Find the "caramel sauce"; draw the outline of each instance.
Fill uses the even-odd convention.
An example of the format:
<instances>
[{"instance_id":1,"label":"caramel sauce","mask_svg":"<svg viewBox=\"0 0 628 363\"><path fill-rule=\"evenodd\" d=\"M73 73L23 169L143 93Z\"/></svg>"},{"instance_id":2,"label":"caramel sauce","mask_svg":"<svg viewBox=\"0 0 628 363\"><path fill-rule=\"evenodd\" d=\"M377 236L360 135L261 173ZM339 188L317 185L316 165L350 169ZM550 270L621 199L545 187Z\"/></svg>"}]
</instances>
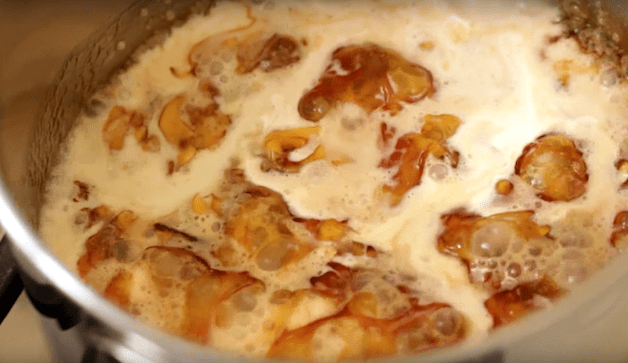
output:
<instances>
[{"instance_id":1,"label":"caramel sauce","mask_svg":"<svg viewBox=\"0 0 628 363\"><path fill-rule=\"evenodd\" d=\"M252 277L247 273L228 272L212 270L195 279L186 287L185 313L182 324L182 330L185 337L203 343L207 343L210 336L212 323L216 322L220 304L237 292L255 284L262 284L258 280Z\"/></svg>"},{"instance_id":2,"label":"caramel sauce","mask_svg":"<svg viewBox=\"0 0 628 363\"><path fill-rule=\"evenodd\" d=\"M104 224L102 228L95 234L88 238L85 244L85 251L78 260L77 264L77 268L80 276L84 278L90 270L100 263L109 259L116 258L121 245L125 245L126 241L122 237L126 229L134 222L136 218L132 212L124 211L108 222Z\"/></svg>"},{"instance_id":3,"label":"caramel sauce","mask_svg":"<svg viewBox=\"0 0 628 363\"><path fill-rule=\"evenodd\" d=\"M301 219L297 218L296 221L303 223L307 230L311 232L319 241L338 241L344 236L349 229L348 225L348 221L340 221L333 219L322 220L312 219Z\"/></svg>"},{"instance_id":4,"label":"caramel sauce","mask_svg":"<svg viewBox=\"0 0 628 363\"><path fill-rule=\"evenodd\" d=\"M378 142L381 149L385 149L390 146L391 143L397 131L395 127L387 124L388 123L382 122L380 124L380 134Z\"/></svg>"},{"instance_id":5,"label":"caramel sauce","mask_svg":"<svg viewBox=\"0 0 628 363\"><path fill-rule=\"evenodd\" d=\"M254 257L259 268L269 271L277 270L301 259L313 249L312 245L295 235L288 227L293 218L288 209L286 204L281 195L263 187L250 187L244 194L248 195L247 200L238 204L237 209L238 213L227 219L225 226L226 235L233 238Z\"/></svg>"},{"instance_id":6,"label":"caramel sauce","mask_svg":"<svg viewBox=\"0 0 628 363\"><path fill-rule=\"evenodd\" d=\"M224 138L231 123L231 119L229 115L221 113L215 99L219 94L218 89L206 82L201 84L201 89L207 96L210 102L207 106L200 107L194 106L187 103L186 95L179 95L167 103L162 112L159 121L159 127L168 142L179 149L175 170L186 164L195 156L198 150L207 149L212 150L216 148ZM181 116L182 112L188 117L186 121Z\"/></svg>"},{"instance_id":7,"label":"caramel sauce","mask_svg":"<svg viewBox=\"0 0 628 363\"><path fill-rule=\"evenodd\" d=\"M345 301L350 292L352 291L351 282L353 275L353 271L349 268L339 263L334 262L330 262L328 266L332 269L319 276L312 277L310 280L313 290L322 295L332 297L336 299L340 302Z\"/></svg>"},{"instance_id":8,"label":"caramel sauce","mask_svg":"<svg viewBox=\"0 0 628 363\"><path fill-rule=\"evenodd\" d=\"M518 286L513 290L503 291L495 294L485 301L486 308L493 317L494 328L514 321L528 314L529 312L541 309L545 307L534 302L535 295L551 300L555 300L566 293L558 287L554 282L547 278L544 278L538 281L523 284Z\"/></svg>"},{"instance_id":9,"label":"caramel sauce","mask_svg":"<svg viewBox=\"0 0 628 363\"><path fill-rule=\"evenodd\" d=\"M77 196L72 200L76 202L82 201L86 201L89 200L90 191L90 187L87 184L77 180L75 180L74 183L78 188L79 190Z\"/></svg>"},{"instance_id":10,"label":"caramel sauce","mask_svg":"<svg viewBox=\"0 0 628 363\"><path fill-rule=\"evenodd\" d=\"M535 296L553 300L566 293L551 278L545 275L545 269L539 265L534 271L525 266L522 261L510 258L511 262L499 263L510 259L502 257L514 249L529 249L533 255L538 256L554 242L549 235L549 227L536 225L531 219L534 213L529 211L506 213L483 217L461 211L442 217L446 230L438 239L438 251L458 257L467 265L471 281L493 293L491 297L485 301L485 306L493 317L494 327L511 322L525 315L530 311L544 308L535 301ZM503 287L515 284L512 289ZM483 275L478 279L479 274Z\"/></svg>"},{"instance_id":11,"label":"caramel sauce","mask_svg":"<svg viewBox=\"0 0 628 363\"><path fill-rule=\"evenodd\" d=\"M316 347L313 341L317 332L322 328L341 339L344 344L337 360L363 360L387 356L400 353L416 353L427 349L449 345L461 339L464 334L464 326L459 322L445 331L447 335L437 328L433 318L441 309L447 309L449 305L437 303L426 305L420 305L416 302L407 310L395 318L379 319L368 316L363 312L370 310L371 300L363 295L356 295L349 303L345 309L334 315L314 322L304 327L290 331L285 331L275 342L267 354L268 358L296 359L308 361L314 361L313 350L326 348Z\"/></svg>"},{"instance_id":12,"label":"caramel sauce","mask_svg":"<svg viewBox=\"0 0 628 363\"><path fill-rule=\"evenodd\" d=\"M174 333L183 335L200 342L207 343L211 332L211 326L217 324L217 315L220 310L220 304L241 290L254 285L264 288L259 281L253 278L246 273L221 271L213 270L206 261L186 249L167 247L150 247L132 264L118 273L110 282L104 292L105 296L126 310L132 312L137 310L136 301L132 293L132 286L135 275L144 271L150 278L148 287L163 297L176 293L183 294L185 298L182 317L172 316L167 316L165 326Z\"/></svg>"},{"instance_id":13,"label":"caramel sauce","mask_svg":"<svg viewBox=\"0 0 628 363\"><path fill-rule=\"evenodd\" d=\"M320 127L315 127L311 127L274 131L270 133L264 138L265 160L261 167L265 170L275 170L283 172L295 173L299 172L302 166L317 160L323 159L327 156L323 145L319 145L312 154L300 161L294 161L290 160L289 156L291 152L308 144L310 138L320 133Z\"/></svg>"},{"instance_id":14,"label":"caramel sauce","mask_svg":"<svg viewBox=\"0 0 628 363\"><path fill-rule=\"evenodd\" d=\"M613 230L610 239L611 245L617 248L623 248L628 246L628 211L620 211L615 217L613 221Z\"/></svg>"},{"instance_id":15,"label":"caramel sauce","mask_svg":"<svg viewBox=\"0 0 628 363\"><path fill-rule=\"evenodd\" d=\"M293 38L287 35L275 34L262 43L261 49L255 44L246 44L239 47L237 55L238 65L236 72L241 74L253 72L256 68L266 72L270 72L274 70L284 68L294 63L298 62L301 58L301 53L299 43Z\"/></svg>"},{"instance_id":16,"label":"caramel sauce","mask_svg":"<svg viewBox=\"0 0 628 363\"><path fill-rule=\"evenodd\" d=\"M81 209L82 215L79 215L75 221L75 223L80 224L84 224L84 230L91 228L95 224L111 217L112 213L110 209L106 206L100 206L95 208L85 208Z\"/></svg>"},{"instance_id":17,"label":"caramel sauce","mask_svg":"<svg viewBox=\"0 0 628 363\"><path fill-rule=\"evenodd\" d=\"M415 103L435 92L431 72L419 65L408 61L395 51L373 44L362 45L351 45L337 49L332 56L332 61L314 88L307 92L301 99L298 106L299 113L305 119L311 121L318 121L326 115L338 102L349 102L357 104L369 113L379 109L390 112L393 116L403 108L403 103Z\"/></svg>"},{"instance_id":18,"label":"caramel sauce","mask_svg":"<svg viewBox=\"0 0 628 363\"><path fill-rule=\"evenodd\" d=\"M514 188L514 185L508 180L502 179L497 182L495 188L497 193L501 195L508 195L512 193Z\"/></svg>"},{"instance_id":19,"label":"caramel sauce","mask_svg":"<svg viewBox=\"0 0 628 363\"><path fill-rule=\"evenodd\" d=\"M128 311L130 307L131 301L130 297L132 290L133 275L129 272L125 270L121 270L108 284L103 294L108 299L123 309Z\"/></svg>"},{"instance_id":20,"label":"caramel sauce","mask_svg":"<svg viewBox=\"0 0 628 363\"><path fill-rule=\"evenodd\" d=\"M588 180L587 167L584 161L582 153L577 149L574 142L566 136L549 134L542 136L524 148L522 155L517 159L515 167L515 174L519 176L537 191L537 197L547 201L570 201L580 197L586 192L586 184Z\"/></svg>"},{"instance_id":21,"label":"caramel sauce","mask_svg":"<svg viewBox=\"0 0 628 363\"><path fill-rule=\"evenodd\" d=\"M460 258L468 268L470 276L472 282L491 291L503 289L502 285L507 277L523 279L521 273L516 275L508 272L507 267L497 263L493 268L484 268L491 263L495 263L510 250L528 247L542 249L555 242L549 236L550 228L546 226L540 226L531 220L534 213L530 211L510 212L484 217L464 211L459 211L441 217L445 230L438 238L438 250L443 253Z\"/></svg>"},{"instance_id":22,"label":"caramel sauce","mask_svg":"<svg viewBox=\"0 0 628 363\"><path fill-rule=\"evenodd\" d=\"M459 156L458 152L448 148L445 144L446 140L455 133L460 123L460 119L451 115L426 115L424 124L420 133L411 133L401 136L397 141L394 152L388 157L382 160L379 166L383 168L392 168L398 166L399 170L393 177L394 185L386 185L382 188L390 195L390 202L393 206L399 204L407 191L420 184L428 156L431 155L438 159L447 159L452 167L457 167ZM382 127L382 137L384 141L391 138L387 134L387 128Z\"/></svg>"},{"instance_id":23,"label":"caramel sauce","mask_svg":"<svg viewBox=\"0 0 628 363\"><path fill-rule=\"evenodd\" d=\"M130 111L120 106L116 106L111 109L102 131L103 140L107 145L110 150L121 150L124 146L124 140L129 131L133 129L133 134L136 140L143 150L149 152L154 152L159 151L160 145L159 139L154 135L148 133L145 123L145 115L135 111Z\"/></svg>"}]
</instances>

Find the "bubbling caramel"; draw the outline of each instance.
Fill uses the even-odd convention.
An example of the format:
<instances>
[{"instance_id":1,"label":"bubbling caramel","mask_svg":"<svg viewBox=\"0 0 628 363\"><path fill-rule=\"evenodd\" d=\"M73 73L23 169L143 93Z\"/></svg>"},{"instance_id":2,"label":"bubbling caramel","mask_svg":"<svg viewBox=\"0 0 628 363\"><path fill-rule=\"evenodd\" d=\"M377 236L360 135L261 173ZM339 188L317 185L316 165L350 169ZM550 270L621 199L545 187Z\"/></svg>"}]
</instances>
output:
<instances>
[{"instance_id":1,"label":"bubbling caramel","mask_svg":"<svg viewBox=\"0 0 628 363\"><path fill-rule=\"evenodd\" d=\"M131 211L123 211L112 219L105 223L99 231L88 239L85 243L85 252L79 259L77 263L79 273L83 278L93 268L98 264L106 260L115 259L123 261L127 258L128 252L128 243L123 237L125 231L135 222L136 217Z\"/></svg>"},{"instance_id":2,"label":"bubbling caramel","mask_svg":"<svg viewBox=\"0 0 628 363\"><path fill-rule=\"evenodd\" d=\"M186 95L179 95L166 104L160 116L159 127L168 142L179 149L176 167L180 167L188 163L200 149L213 149L217 147L224 137L231 122L230 116L220 112L219 107L214 99L218 94L218 90L210 85L203 88L209 93L210 103L203 107L197 107L186 102ZM182 113L186 115L186 121L181 117Z\"/></svg>"},{"instance_id":3,"label":"bubbling caramel","mask_svg":"<svg viewBox=\"0 0 628 363\"><path fill-rule=\"evenodd\" d=\"M545 278L537 281L522 284L513 289L497 293L486 300L485 304L488 310L493 317L495 327L507 324L520 318L532 311L545 308L548 303L541 299L555 300L565 294L553 281Z\"/></svg>"},{"instance_id":4,"label":"bubbling caramel","mask_svg":"<svg viewBox=\"0 0 628 363\"><path fill-rule=\"evenodd\" d=\"M428 156L432 156L439 159L447 159L454 169L458 164L459 156L457 152L445 146L445 141L455 133L461 122L458 117L451 115L426 115L424 124L420 133L409 133L399 138L395 146L395 150L391 155L380 162L380 167L385 168L399 167L398 172L393 176L394 186L387 185L383 186L384 191L390 194L390 202L393 206L399 204L407 191L420 184Z\"/></svg>"},{"instance_id":5,"label":"bubbling caramel","mask_svg":"<svg viewBox=\"0 0 628 363\"><path fill-rule=\"evenodd\" d=\"M417 298L412 296L405 286L394 286L379 277L377 271L351 269L337 263L330 263L331 271L310 280L315 292L334 299L345 306L341 311L297 329L284 331L269 350L268 357L273 358L298 359L307 361L330 360L363 360L397 354L403 355L416 353L437 346L445 346L457 341L464 336L465 328L464 317L445 303L420 304ZM331 347L322 344L320 334L330 334L343 343L341 351L325 351Z\"/></svg>"},{"instance_id":6,"label":"bubbling caramel","mask_svg":"<svg viewBox=\"0 0 628 363\"><path fill-rule=\"evenodd\" d=\"M463 333L461 318L446 305L440 304L421 305L415 304L401 315L390 319L375 319L367 313L369 309L370 295L364 297L356 295L346 308L334 316L317 321L299 329L284 332L271 348L268 354L268 358L295 359L307 361L332 360L364 360L393 355L403 355L414 354L432 348L446 346L460 339ZM328 340L321 337L329 334L334 340L339 339L343 347L339 352L329 352L329 347L320 344Z\"/></svg>"},{"instance_id":7,"label":"bubbling caramel","mask_svg":"<svg viewBox=\"0 0 628 363\"><path fill-rule=\"evenodd\" d=\"M257 69L259 69L265 72L270 72L274 70L284 68L294 63L298 62L301 58L301 51L299 45L296 40L291 37L286 35L275 34L263 43L261 49L255 46L249 45L240 47L237 55L238 65L235 72L242 73L249 73Z\"/></svg>"},{"instance_id":8,"label":"bubbling caramel","mask_svg":"<svg viewBox=\"0 0 628 363\"><path fill-rule=\"evenodd\" d=\"M393 50L384 48L375 44L351 45L337 49L332 56L332 61L316 86L305 94L299 102L298 109L302 118L311 121L318 121L322 118L339 102L353 102L369 112L379 109L387 111L394 115L403 108L403 103L415 103L435 92L432 75L428 70L417 64L410 62Z\"/></svg>"},{"instance_id":9,"label":"bubbling caramel","mask_svg":"<svg viewBox=\"0 0 628 363\"><path fill-rule=\"evenodd\" d=\"M133 134L137 142L141 145L143 150L155 152L159 150L160 144L159 139L154 135L148 134L145 122L145 116L140 113L133 111L129 111L121 106L116 106L110 112L103 128L103 139L108 146L110 150L121 150L124 146L124 140L129 130L133 128Z\"/></svg>"},{"instance_id":10,"label":"bubbling caramel","mask_svg":"<svg viewBox=\"0 0 628 363\"><path fill-rule=\"evenodd\" d=\"M628 211L620 211L615 217L613 221L613 231L611 235L610 241L612 245L617 248L625 248L628 244Z\"/></svg>"},{"instance_id":11,"label":"bubbling caramel","mask_svg":"<svg viewBox=\"0 0 628 363\"><path fill-rule=\"evenodd\" d=\"M539 254L545 249L550 248L555 242L549 234L550 230L549 226L540 226L532 221L533 212L527 211L505 213L484 217L462 211L443 216L442 220L446 230L438 237L438 247L439 251L458 257L468 266L471 281L492 291L499 291L509 286L517 285L537 279L538 273L542 268L526 271L520 262L507 256L513 253L532 250Z\"/></svg>"},{"instance_id":12,"label":"bubbling caramel","mask_svg":"<svg viewBox=\"0 0 628 363\"><path fill-rule=\"evenodd\" d=\"M588 177L586 165L582 154L576 147L574 142L565 135L543 135L533 143L526 146L516 163L515 172L518 175L536 190L539 197L548 201L571 201L585 194Z\"/></svg>"},{"instance_id":13,"label":"bubbling caramel","mask_svg":"<svg viewBox=\"0 0 628 363\"><path fill-rule=\"evenodd\" d=\"M266 136L264 142L264 146L266 153L267 162L262 165L263 168L269 170L276 170L284 172L298 172L303 165L310 163L314 161L323 159L327 156L323 145L319 145L311 154L304 159L299 161L292 161L289 156L291 152L307 145L311 138L320 133L320 127L314 127L309 127L296 129L275 131Z\"/></svg>"}]
</instances>

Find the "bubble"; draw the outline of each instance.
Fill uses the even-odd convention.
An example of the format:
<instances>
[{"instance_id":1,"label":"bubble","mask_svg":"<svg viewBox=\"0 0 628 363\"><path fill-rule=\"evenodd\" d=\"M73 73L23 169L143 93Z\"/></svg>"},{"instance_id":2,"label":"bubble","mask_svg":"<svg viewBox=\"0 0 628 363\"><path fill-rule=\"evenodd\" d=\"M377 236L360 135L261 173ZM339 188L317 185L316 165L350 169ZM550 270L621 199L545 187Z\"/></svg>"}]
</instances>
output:
<instances>
[{"instance_id":1,"label":"bubble","mask_svg":"<svg viewBox=\"0 0 628 363\"><path fill-rule=\"evenodd\" d=\"M259 268L264 271L274 271L279 270L282 266L282 260L288 251L283 246L273 245L269 244L261 248L258 253L255 259L258 267Z\"/></svg>"},{"instance_id":2,"label":"bubble","mask_svg":"<svg viewBox=\"0 0 628 363\"><path fill-rule=\"evenodd\" d=\"M224 65L222 62L216 61L212 61L210 64L210 74L213 75L218 75L222 73L224 69Z\"/></svg>"},{"instance_id":3,"label":"bubble","mask_svg":"<svg viewBox=\"0 0 628 363\"><path fill-rule=\"evenodd\" d=\"M234 307L235 308L240 311L251 311L255 308L257 304L257 300L255 296L251 293L247 291L242 291L237 293L233 296L231 301Z\"/></svg>"},{"instance_id":4,"label":"bubble","mask_svg":"<svg viewBox=\"0 0 628 363\"><path fill-rule=\"evenodd\" d=\"M560 236L559 240L559 244L564 247L579 247L584 248L589 247L593 244L593 240L592 236L588 233L584 231L571 230L564 233Z\"/></svg>"},{"instance_id":5,"label":"bubble","mask_svg":"<svg viewBox=\"0 0 628 363\"><path fill-rule=\"evenodd\" d=\"M88 216L86 212L80 211L79 212L75 217L75 221L73 222L77 225L81 225L88 221Z\"/></svg>"},{"instance_id":6,"label":"bubble","mask_svg":"<svg viewBox=\"0 0 628 363\"><path fill-rule=\"evenodd\" d=\"M459 314L454 309L450 308L444 308L438 310L432 317L433 324L435 329L441 334L445 336L450 336L458 331L461 323L461 319Z\"/></svg>"},{"instance_id":7,"label":"bubble","mask_svg":"<svg viewBox=\"0 0 628 363\"><path fill-rule=\"evenodd\" d=\"M143 17L147 17L149 13L148 9L146 8L142 8L140 12L140 16Z\"/></svg>"},{"instance_id":8,"label":"bubble","mask_svg":"<svg viewBox=\"0 0 628 363\"><path fill-rule=\"evenodd\" d=\"M305 118L309 120L320 120L331 108L330 103L324 98L320 96L313 98L305 96L302 100L299 105L299 111L301 115Z\"/></svg>"},{"instance_id":9,"label":"bubble","mask_svg":"<svg viewBox=\"0 0 628 363\"><path fill-rule=\"evenodd\" d=\"M473 234L472 241L473 250L476 254L483 257L501 257L507 250L514 233L509 225L503 222L497 222L482 227Z\"/></svg>"},{"instance_id":10,"label":"bubble","mask_svg":"<svg viewBox=\"0 0 628 363\"><path fill-rule=\"evenodd\" d=\"M170 10L168 10L165 15L167 21L171 21L175 19L176 15L175 15L174 11Z\"/></svg>"},{"instance_id":11,"label":"bubble","mask_svg":"<svg viewBox=\"0 0 628 363\"><path fill-rule=\"evenodd\" d=\"M524 241L521 239L520 238L516 238L511 244L511 251L515 253L519 253L524 247Z\"/></svg>"},{"instance_id":12,"label":"bubble","mask_svg":"<svg viewBox=\"0 0 628 363\"><path fill-rule=\"evenodd\" d=\"M565 276L567 283L572 284L579 284L583 282L588 276L588 270L586 267L579 265L568 265L565 270Z\"/></svg>"},{"instance_id":13,"label":"bubble","mask_svg":"<svg viewBox=\"0 0 628 363\"><path fill-rule=\"evenodd\" d=\"M443 180L448 174L448 168L443 164L436 164L429 167L428 174L432 179L437 181L439 180Z\"/></svg>"},{"instance_id":14,"label":"bubble","mask_svg":"<svg viewBox=\"0 0 628 363\"><path fill-rule=\"evenodd\" d=\"M526 260L524 263L524 268L528 271L534 271L536 268L536 263L535 261L530 259L531 260Z\"/></svg>"},{"instance_id":15,"label":"bubble","mask_svg":"<svg viewBox=\"0 0 628 363\"><path fill-rule=\"evenodd\" d=\"M119 51L123 51L126 47L126 43L125 41L121 41L117 43L116 48Z\"/></svg>"},{"instance_id":16,"label":"bubble","mask_svg":"<svg viewBox=\"0 0 628 363\"><path fill-rule=\"evenodd\" d=\"M601 84L605 87L609 87L613 86L618 82L619 76L618 72L614 69L609 69L607 70L601 74L600 78Z\"/></svg>"},{"instance_id":17,"label":"bubble","mask_svg":"<svg viewBox=\"0 0 628 363\"><path fill-rule=\"evenodd\" d=\"M583 258L583 254L579 251L575 249L570 249L566 251L565 252L562 257L565 260L582 260Z\"/></svg>"},{"instance_id":18,"label":"bubble","mask_svg":"<svg viewBox=\"0 0 628 363\"><path fill-rule=\"evenodd\" d=\"M528 253L532 256L540 256L542 252L542 248L539 246L534 246L529 248Z\"/></svg>"},{"instance_id":19,"label":"bubble","mask_svg":"<svg viewBox=\"0 0 628 363\"><path fill-rule=\"evenodd\" d=\"M507 271L508 275L515 278L520 276L522 270L521 266L517 263L512 263L508 266Z\"/></svg>"}]
</instances>

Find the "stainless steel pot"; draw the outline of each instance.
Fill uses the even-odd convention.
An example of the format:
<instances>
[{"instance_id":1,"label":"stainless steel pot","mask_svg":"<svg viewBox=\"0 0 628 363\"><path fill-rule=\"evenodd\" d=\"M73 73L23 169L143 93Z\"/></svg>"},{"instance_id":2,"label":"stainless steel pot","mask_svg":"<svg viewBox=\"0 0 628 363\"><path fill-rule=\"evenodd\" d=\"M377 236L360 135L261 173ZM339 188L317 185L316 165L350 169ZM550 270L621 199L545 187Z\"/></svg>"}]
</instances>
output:
<instances>
[{"instance_id":1,"label":"stainless steel pot","mask_svg":"<svg viewBox=\"0 0 628 363\"><path fill-rule=\"evenodd\" d=\"M47 323L48 328L82 350L76 357L76 361L91 362L111 361L136 362L246 361L187 342L159 331L126 314L103 298L68 270L50 251L37 234L38 211L42 201L45 184L62 143L80 110L90 110L89 96L105 83L111 75L127 67L130 57L147 39L181 21L193 13L210 11L213 1L182 0L172 3L168 0L161 2L143 0L133 4L119 16L76 48L65 63L47 97L46 105L36 123L27 159L14 161L24 164L23 184L8 188L4 181L0 181L0 221L10 237L0 242L0 318L4 317L23 285L33 304L42 314L56 320L56 326ZM533 315L520 323L501 329L479 344L465 344L411 358L396 358L392 360L420 360L426 362L536 362L569 361L625 362L628 357L628 254L624 254L557 304L554 308ZM614 13L628 17L628 10L621 1L604 1Z\"/></svg>"}]
</instances>

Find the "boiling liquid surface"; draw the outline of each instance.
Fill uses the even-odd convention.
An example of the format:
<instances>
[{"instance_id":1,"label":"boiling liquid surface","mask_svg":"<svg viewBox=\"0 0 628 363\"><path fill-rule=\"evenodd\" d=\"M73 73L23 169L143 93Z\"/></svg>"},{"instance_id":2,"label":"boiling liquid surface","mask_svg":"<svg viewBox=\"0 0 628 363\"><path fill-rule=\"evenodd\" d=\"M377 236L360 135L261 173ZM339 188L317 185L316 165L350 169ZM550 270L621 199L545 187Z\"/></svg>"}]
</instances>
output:
<instances>
[{"instance_id":1,"label":"boiling liquid surface","mask_svg":"<svg viewBox=\"0 0 628 363\"><path fill-rule=\"evenodd\" d=\"M414 275L411 285L427 301L445 302L466 318L466 338L475 342L486 336L495 323L484 304L493 292L477 286L484 277L470 275L470 271L492 270L438 251L438 241L446 229L441 217L463 210L485 217L501 213L532 210L534 223L552 227L551 236L557 246L534 262L548 270L561 288L568 289L603 265L618 252L609 242L615 216L628 205L628 200L619 190L625 177L614 167L628 132L621 124L628 114L625 85L603 86L594 56L584 54L574 40L560 37L564 31L557 22L558 10L542 2L476 4L462 1L380 2L360 1L311 3L267 2L260 5L220 2L209 16L194 18L175 30L161 45L142 54L136 64L97 96L101 102L96 116L82 115L70 137L63 157L48 188L48 201L42 215L41 234L56 254L75 272L87 239L99 230L100 224L86 228L76 220L82 209L105 205L117 212L128 209L145 221L168 220L207 242L208 251L228 236L210 229L220 219L210 213L201 217L189 209L194 197L215 194L225 185L225 171L237 165L250 183L279 193L295 218L344 221L348 228L344 238L363 243L390 257L396 274ZM298 106L302 97L315 86L327 69L333 68L332 55L342 46L372 44L396 52L404 59L430 71L435 91L414 103L402 102L400 110L366 109L352 102L337 102L316 124L301 116ZM361 259L345 255L336 257L333 243L320 243L290 270L275 274L262 271L244 256L239 266L267 284L251 314L231 329L213 331L210 345L248 355L266 355L271 344L262 339L263 325L272 311L269 301L274 289L298 290L311 286L310 278L329 270L327 263L333 258L347 266L361 266ZM535 190L515 175L515 165L525 147L547 133L565 135L574 141L587 167L586 193L571 201L547 201L535 195ZM444 144L459 155L457 166L431 155L427 157L420 183L407 191L396 206L389 203L381 186L393 184L396 170L381 167L382 160L390 155L395 145L382 146L382 123L394 127L396 136L421 133L427 116L444 114L457 116L461 123ZM214 100L231 122L223 139L214 148L198 149L190 161L174 168L168 163L180 157L181 145L173 145L158 127L165 106L182 93L190 103L204 106L208 101L199 89L201 81L208 81L220 91ZM237 38L242 30L247 34L285 34L296 40L301 52L298 61L271 71L259 69L239 74L237 52L213 48L211 39ZM296 173L265 169L264 139L273 132L317 126L318 132L289 156L294 163L305 159L323 144L327 157L303 164ZM121 150L111 150L103 139L103 128L114 106L143 112L147 133L159 139L160 150L147 153L129 132ZM165 303L151 307L143 303L140 318L159 324L164 314L182 314L184 296L145 291L141 301L159 300ZM524 267L532 256L514 248L481 263ZM102 277L90 282L101 292L122 264L112 263ZM503 197L494 187L502 178L513 182L515 191ZM213 264L211 254L201 245L182 241L184 245ZM77 180L89 186L89 199L75 201ZM208 49L192 62L189 55L200 43ZM313 311L326 312L325 302L312 301ZM571 242L584 239L583 248ZM256 326L247 333L247 323ZM560 269L563 262L572 267Z\"/></svg>"}]
</instances>

